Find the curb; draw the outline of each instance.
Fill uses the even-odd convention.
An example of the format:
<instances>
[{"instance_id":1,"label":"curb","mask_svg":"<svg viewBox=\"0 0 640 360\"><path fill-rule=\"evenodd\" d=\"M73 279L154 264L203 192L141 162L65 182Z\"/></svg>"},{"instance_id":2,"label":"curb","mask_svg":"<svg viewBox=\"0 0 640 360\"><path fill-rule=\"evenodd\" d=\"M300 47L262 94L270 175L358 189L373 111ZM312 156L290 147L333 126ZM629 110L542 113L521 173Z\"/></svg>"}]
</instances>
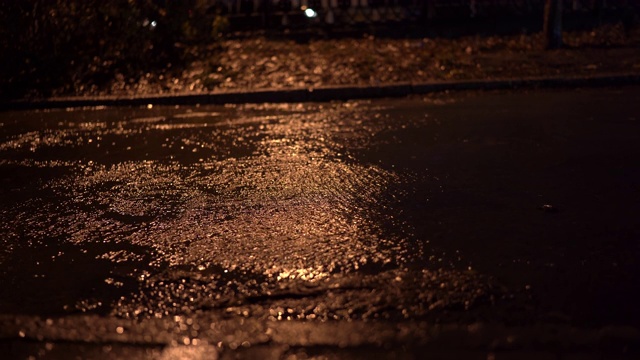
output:
<instances>
[{"instance_id":1,"label":"curb","mask_svg":"<svg viewBox=\"0 0 640 360\"><path fill-rule=\"evenodd\" d=\"M315 88L273 89L182 94L145 95L128 97L112 96L82 97L60 97L38 100L20 100L0 102L0 110L30 110L43 109L111 106L175 105L265 103L308 102L323 102L328 101L373 98L403 97L411 95L418 95L448 91L481 90L499 90L537 88L567 88L635 85L640 84L640 74L614 74L580 77L539 77L507 79L447 81L438 81L426 83L403 83L357 86L331 86Z\"/></svg>"}]
</instances>

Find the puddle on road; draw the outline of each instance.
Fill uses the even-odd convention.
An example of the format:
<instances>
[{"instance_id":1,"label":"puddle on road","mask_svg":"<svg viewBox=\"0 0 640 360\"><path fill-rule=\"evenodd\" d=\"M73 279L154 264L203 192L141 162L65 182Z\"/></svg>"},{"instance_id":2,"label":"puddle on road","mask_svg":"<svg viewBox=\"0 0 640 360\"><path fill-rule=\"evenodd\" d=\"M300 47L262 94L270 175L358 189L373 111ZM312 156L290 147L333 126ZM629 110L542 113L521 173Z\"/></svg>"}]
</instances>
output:
<instances>
[{"instance_id":1,"label":"puddle on road","mask_svg":"<svg viewBox=\"0 0 640 360\"><path fill-rule=\"evenodd\" d=\"M79 256L74 267L50 266L51 273L63 290L69 288L68 304L51 303L78 311L96 311L95 303L121 317L159 317L205 310L269 319L304 319L425 318L435 313L489 306L506 293L492 280L459 268L459 258L445 257L413 235L411 226L395 214L399 200L412 197L406 188L411 176L353 158L358 149L369 147L372 136L402 124L385 116L385 107L364 102L348 102L343 104L259 105L189 109L115 110L60 112L26 115L5 123L5 139L0 145L0 168L25 173L35 172L39 180L23 184L20 176L5 176L3 195L17 199L1 208L3 224L4 259L28 257L30 250L42 257L57 249ZM25 280L35 272L21 272L19 261L9 267L5 261L1 272L15 284L14 297L33 298L32 288L46 283ZM99 285L96 295L76 283L72 271L85 271L89 279ZM14 301L5 311L38 313L37 302L25 307ZM62 162L64 171L39 174L33 168L49 169ZM38 301L56 296L55 288L44 287ZM104 295L111 286L118 297Z\"/></svg>"},{"instance_id":2,"label":"puddle on road","mask_svg":"<svg viewBox=\"0 0 640 360\"><path fill-rule=\"evenodd\" d=\"M82 311L150 321L166 321L186 315L265 320L312 320L409 319L446 322L496 321L511 325L543 321L585 324L637 324L638 255L637 196L638 123L626 114L635 103L614 93L599 90L586 94L545 93L486 96L459 102L409 100L320 104L270 104L222 107L84 110L2 114L0 133L0 198L0 280L5 283L2 312L46 315ZM553 204L559 211L540 211L543 204Z\"/></svg>"}]
</instances>

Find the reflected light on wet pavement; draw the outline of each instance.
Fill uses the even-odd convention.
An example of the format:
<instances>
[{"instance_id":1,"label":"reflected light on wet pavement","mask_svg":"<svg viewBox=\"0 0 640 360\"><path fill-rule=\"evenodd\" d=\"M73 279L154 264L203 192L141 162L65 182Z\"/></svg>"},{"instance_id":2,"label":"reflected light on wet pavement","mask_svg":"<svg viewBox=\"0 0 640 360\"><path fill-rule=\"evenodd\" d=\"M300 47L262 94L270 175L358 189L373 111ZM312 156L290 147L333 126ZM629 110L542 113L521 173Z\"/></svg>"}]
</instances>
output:
<instances>
[{"instance_id":1,"label":"reflected light on wet pavement","mask_svg":"<svg viewBox=\"0 0 640 360\"><path fill-rule=\"evenodd\" d=\"M608 123L606 114L575 127L568 121L546 118L532 110L513 123L513 109L521 109L532 97L513 96L506 111L497 108L481 127L472 115L486 101L505 104L498 94L490 101L471 94L406 100L354 101L341 103L58 110L4 113L0 125L0 167L2 171L0 241L0 314L25 316L8 322L5 330L24 338L51 338L72 341L119 340L172 346L153 350L161 358L217 356L219 348L236 349L281 339L302 347L343 331L349 345L401 340L405 333L424 339L429 338L423 325L445 323L461 325L489 321L530 325L540 316L557 319L564 298L589 299L582 287L565 285L576 268L596 281L611 268L597 261L591 248L604 249L621 269L633 268L632 256L601 245L607 238L582 197L570 191L609 192L619 209L630 209L622 195L630 185L605 172L587 180L582 176L589 168L581 157L588 144L608 133L603 143L614 144L635 157L631 130L622 134L601 131L601 126L635 126L633 122ZM629 249L633 231L626 211L607 213L602 224L614 224L616 244ZM414 321L412 330L370 333L375 319L396 325ZM577 318L600 321L593 306L600 298L571 308ZM320 338L297 338L309 324L329 326ZM595 164L614 166L624 158L620 151ZM531 293L549 284L537 304ZM587 239L582 247L569 242L569 238ZM615 292L635 283L631 281L612 288ZM549 104L556 94L540 94ZM537 313L538 303L552 310ZM558 211L539 211L548 204Z\"/></svg>"},{"instance_id":2,"label":"reflected light on wet pavement","mask_svg":"<svg viewBox=\"0 0 640 360\"><path fill-rule=\"evenodd\" d=\"M407 318L447 304L440 296L450 292L450 282L472 285L465 295L452 301L464 307L480 297L492 286L476 280L472 273L445 271L433 255L435 264L409 271L407 265L424 257L425 243L409 242L410 226L395 219L389 209L402 193L402 175L356 159L349 152L367 146L371 136L392 125L380 113L385 107L352 101L342 104L253 105L226 107L79 110L42 112L32 131L20 132L18 127L5 126L7 140L0 145L4 167L17 173L34 172L26 184L10 178L16 198L3 211L8 222L3 225L8 258L31 252L52 253L51 259L36 260L35 269L44 265L54 272L67 261L100 267L87 269L86 284L94 287L94 294L77 291L62 274L49 276L71 295L50 303L51 310L97 311L125 317L158 317L216 309L229 314L274 319L353 319L374 317ZM83 253L84 260L65 255ZM10 274L19 280L27 274ZM105 299L103 293L120 294ZM16 299L9 309L21 306Z\"/></svg>"}]
</instances>

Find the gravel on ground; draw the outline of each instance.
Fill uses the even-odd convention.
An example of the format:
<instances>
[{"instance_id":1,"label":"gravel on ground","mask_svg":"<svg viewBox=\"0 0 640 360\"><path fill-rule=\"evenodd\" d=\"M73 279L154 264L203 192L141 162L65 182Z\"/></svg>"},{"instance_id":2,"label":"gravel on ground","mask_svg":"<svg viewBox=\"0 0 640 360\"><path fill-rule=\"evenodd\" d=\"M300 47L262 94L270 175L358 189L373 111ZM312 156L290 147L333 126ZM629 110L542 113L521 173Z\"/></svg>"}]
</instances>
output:
<instances>
[{"instance_id":1,"label":"gravel on ground","mask_svg":"<svg viewBox=\"0 0 640 360\"><path fill-rule=\"evenodd\" d=\"M246 90L312 88L327 86L354 85L364 86L408 82L425 82L449 80L474 80L533 77L582 76L594 76L602 74L640 74L640 28L629 29L619 25L607 25L588 31L564 32L565 47L559 50L548 51L541 48L542 38L540 34L525 34L509 36L471 36L452 39L442 38L388 38L369 36L354 38L295 40L262 36L228 37L206 49L194 49L193 59L180 69L168 64L166 68L144 74L137 78L128 78L116 72L106 84L98 86L87 83L73 83L52 92L53 96L120 96L184 94Z\"/></svg>"}]
</instances>

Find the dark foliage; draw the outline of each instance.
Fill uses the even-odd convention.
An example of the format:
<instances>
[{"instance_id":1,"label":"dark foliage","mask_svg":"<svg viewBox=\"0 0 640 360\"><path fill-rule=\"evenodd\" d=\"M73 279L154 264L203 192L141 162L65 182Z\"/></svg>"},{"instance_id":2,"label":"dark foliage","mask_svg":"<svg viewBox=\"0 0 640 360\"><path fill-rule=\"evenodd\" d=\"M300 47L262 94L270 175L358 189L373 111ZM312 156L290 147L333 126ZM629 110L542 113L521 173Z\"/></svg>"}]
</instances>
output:
<instances>
[{"instance_id":1,"label":"dark foliage","mask_svg":"<svg viewBox=\"0 0 640 360\"><path fill-rule=\"evenodd\" d=\"M203 0L170 1L163 0L14 0L0 2L0 79L0 94L5 98L49 95L46 89L72 87L76 84L94 85L99 86L118 74L128 78L135 78L142 73L170 64L177 65L188 59L189 47L199 43L215 41L221 25L214 12L208 11Z\"/></svg>"}]
</instances>

